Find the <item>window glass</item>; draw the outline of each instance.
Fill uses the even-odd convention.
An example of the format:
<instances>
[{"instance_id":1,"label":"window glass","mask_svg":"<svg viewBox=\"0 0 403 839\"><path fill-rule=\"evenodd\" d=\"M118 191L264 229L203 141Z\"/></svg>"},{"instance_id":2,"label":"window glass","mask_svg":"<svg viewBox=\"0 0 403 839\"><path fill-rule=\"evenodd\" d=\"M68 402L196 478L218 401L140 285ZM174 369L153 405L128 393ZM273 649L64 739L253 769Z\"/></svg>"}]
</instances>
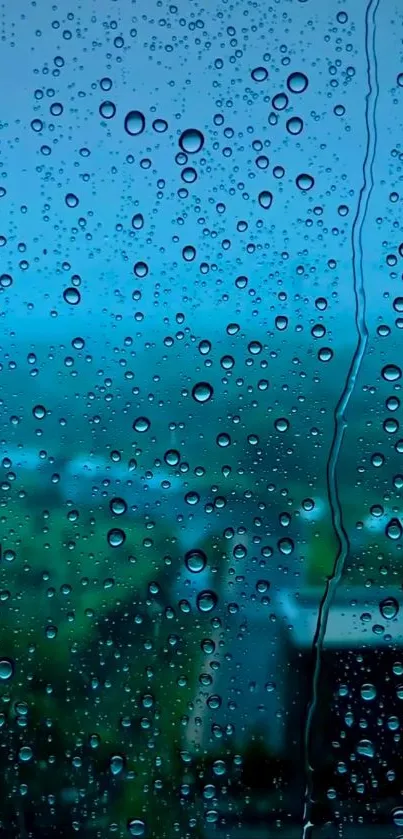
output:
<instances>
[{"instance_id":1,"label":"window glass","mask_svg":"<svg viewBox=\"0 0 403 839\"><path fill-rule=\"evenodd\" d=\"M400 6L386 0L313 0L78 2L66 6L45 1L2 6L0 72L3 82L0 145L0 518L0 704L1 834L9 839L70 838L222 839L397 839L403 835L403 807L400 717L403 697L402 540L403 437L400 431L403 329L401 194L403 85Z\"/></svg>"}]
</instances>

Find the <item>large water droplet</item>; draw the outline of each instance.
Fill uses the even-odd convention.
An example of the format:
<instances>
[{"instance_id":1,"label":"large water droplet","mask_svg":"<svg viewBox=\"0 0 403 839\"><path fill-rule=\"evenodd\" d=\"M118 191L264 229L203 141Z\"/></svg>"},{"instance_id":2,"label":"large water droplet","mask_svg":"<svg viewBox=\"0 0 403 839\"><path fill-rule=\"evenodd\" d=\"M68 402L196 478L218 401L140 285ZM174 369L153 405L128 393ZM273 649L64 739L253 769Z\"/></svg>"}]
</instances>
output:
<instances>
[{"instance_id":1,"label":"large water droplet","mask_svg":"<svg viewBox=\"0 0 403 839\"><path fill-rule=\"evenodd\" d=\"M81 299L81 295L78 289L73 287L69 287L64 290L63 295L64 301L70 305L78 305Z\"/></svg>"},{"instance_id":2,"label":"large water droplet","mask_svg":"<svg viewBox=\"0 0 403 839\"><path fill-rule=\"evenodd\" d=\"M198 595L197 600L197 606L199 610L204 613L212 611L216 607L218 600L217 596L214 591L208 590L204 590Z\"/></svg>"},{"instance_id":3,"label":"large water droplet","mask_svg":"<svg viewBox=\"0 0 403 839\"><path fill-rule=\"evenodd\" d=\"M193 573L199 573L205 569L207 561L207 558L205 554L202 550L198 549L194 549L187 552L185 556L185 564L188 570Z\"/></svg>"},{"instance_id":4,"label":"large water droplet","mask_svg":"<svg viewBox=\"0 0 403 839\"><path fill-rule=\"evenodd\" d=\"M296 180L296 184L299 189L303 191L309 191L314 185L314 179L311 175L306 173L302 173L297 176Z\"/></svg>"},{"instance_id":5,"label":"large water droplet","mask_svg":"<svg viewBox=\"0 0 403 839\"><path fill-rule=\"evenodd\" d=\"M204 403L208 401L212 398L213 394L213 389L212 385L206 382L200 382L195 384L192 390L192 396L194 400L200 403Z\"/></svg>"},{"instance_id":6,"label":"large water droplet","mask_svg":"<svg viewBox=\"0 0 403 839\"><path fill-rule=\"evenodd\" d=\"M381 614L384 619L390 620L396 617L398 613L399 609L399 604L397 600L393 597L388 597L383 599L379 605L379 607Z\"/></svg>"},{"instance_id":7,"label":"large water droplet","mask_svg":"<svg viewBox=\"0 0 403 839\"><path fill-rule=\"evenodd\" d=\"M118 528L113 528L109 530L107 536L107 540L110 546L115 548L123 545L126 539L126 534L122 529Z\"/></svg>"},{"instance_id":8,"label":"large water droplet","mask_svg":"<svg viewBox=\"0 0 403 839\"><path fill-rule=\"evenodd\" d=\"M376 696L376 689L374 685L370 683L364 683L361 687L360 691L362 699L369 702L374 700Z\"/></svg>"},{"instance_id":9,"label":"large water droplet","mask_svg":"<svg viewBox=\"0 0 403 839\"><path fill-rule=\"evenodd\" d=\"M133 428L136 432L141 433L145 433L149 429L151 424L149 419L145 417L138 417L133 423Z\"/></svg>"},{"instance_id":10,"label":"large water droplet","mask_svg":"<svg viewBox=\"0 0 403 839\"><path fill-rule=\"evenodd\" d=\"M115 776L119 774L123 770L124 764L124 758L120 755L113 755L110 759L110 769L111 773Z\"/></svg>"},{"instance_id":11,"label":"large water droplet","mask_svg":"<svg viewBox=\"0 0 403 839\"><path fill-rule=\"evenodd\" d=\"M127 503L122 497L116 497L110 500L110 508L112 513L116 515L120 515L124 514L127 510Z\"/></svg>"},{"instance_id":12,"label":"large water droplet","mask_svg":"<svg viewBox=\"0 0 403 839\"><path fill-rule=\"evenodd\" d=\"M308 78L304 73L300 72L292 72L288 77L287 82L287 86L290 92L299 94L305 91L308 86Z\"/></svg>"},{"instance_id":13,"label":"large water droplet","mask_svg":"<svg viewBox=\"0 0 403 839\"><path fill-rule=\"evenodd\" d=\"M402 535L403 530L399 520L396 518L392 518L387 524L385 529L385 533L387 537L393 540L398 540Z\"/></svg>"},{"instance_id":14,"label":"large water droplet","mask_svg":"<svg viewBox=\"0 0 403 839\"><path fill-rule=\"evenodd\" d=\"M131 836L136 837L140 837L144 836L145 832L145 822L141 819L135 818L128 821L128 829Z\"/></svg>"},{"instance_id":15,"label":"large water droplet","mask_svg":"<svg viewBox=\"0 0 403 839\"><path fill-rule=\"evenodd\" d=\"M271 192L267 190L263 190L265 191L260 192L258 198L259 203L262 208L266 210L270 208L272 204L273 200L273 196Z\"/></svg>"},{"instance_id":16,"label":"large water droplet","mask_svg":"<svg viewBox=\"0 0 403 839\"><path fill-rule=\"evenodd\" d=\"M201 131L194 128L184 130L179 139L179 144L182 150L187 154L192 154L200 152L203 147L204 143L204 137Z\"/></svg>"},{"instance_id":17,"label":"large water droplet","mask_svg":"<svg viewBox=\"0 0 403 839\"><path fill-rule=\"evenodd\" d=\"M127 133L132 136L136 136L140 134L144 131L145 127L145 118L143 113L137 110L132 110L125 116L124 126Z\"/></svg>"},{"instance_id":18,"label":"large water droplet","mask_svg":"<svg viewBox=\"0 0 403 839\"><path fill-rule=\"evenodd\" d=\"M389 364L384 366L382 370L382 377L387 381L391 382L396 381L401 378L402 374L401 368L398 366L393 364Z\"/></svg>"},{"instance_id":19,"label":"large water droplet","mask_svg":"<svg viewBox=\"0 0 403 839\"><path fill-rule=\"evenodd\" d=\"M11 679L14 673L14 664L12 660L8 658L0 658L0 681L6 681Z\"/></svg>"},{"instance_id":20,"label":"large water droplet","mask_svg":"<svg viewBox=\"0 0 403 839\"><path fill-rule=\"evenodd\" d=\"M266 68L261 66L255 68L251 71L251 75L252 79L256 82L261 82L265 81L268 77L268 72Z\"/></svg>"}]
</instances>

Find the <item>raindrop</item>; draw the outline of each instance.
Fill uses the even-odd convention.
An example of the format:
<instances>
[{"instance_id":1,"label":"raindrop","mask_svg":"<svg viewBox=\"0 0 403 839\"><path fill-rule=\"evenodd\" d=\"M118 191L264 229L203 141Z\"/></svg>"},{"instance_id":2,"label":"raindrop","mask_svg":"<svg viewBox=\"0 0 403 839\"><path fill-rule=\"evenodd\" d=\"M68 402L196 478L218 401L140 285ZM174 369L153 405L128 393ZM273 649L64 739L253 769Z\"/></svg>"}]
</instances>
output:
<instances>
[{"instance_id":1,"label":"raindrop","mask_svg":"<svg viewBox=\"0 0 403 839\"><path fill-rule=\"evenodd\" d=\"M388 597L383 599L379 605L380 612L383 618L389 620L393 619L397 616L399 609L399 605L397 601L394 597Z\"/></svg>"},{"instance_id":2,"label":"raindrop","mask_svg":"<svg viewBox=\"0 0 403 839\"><path fill-rule=\"evenodd\" d=\"M7 658L0 658L0 681L6 681L12 678L14 674L14 668L15 670L14 664L12 660Z\"/></svg>"},{"instance_id":3,"label":"raindrop","mask_svg":"<svg viewBox=\"0 0 403 839\"><path fill-rule=\"evenodd\" d=\"M110 759L110 769L111 773L115 776L119 774L123 770L124 764L124 758L120 755L113 755Z\"/></svg>"},{"instance_id":4,"label":"raindrop","mask_svg":"<svg viewBox=\"0 0 403 839\"><path fill-rule=\"evenodd\" d=\"M396 381L401 378L402 374L401 368L394 364L390 364L385 366L382 370L382 376L386 381L391 382Z\"/></svg>"},{"instance_id":5,"label":"raindrop","mask_svg":"<svg viewBox=\"0 0 403 839\"><path fill-rule=\"evenodd\" d=\"M218 600L217 596L214 591L208 590L204 590L198 595L197 600L197 606L199 610L204 613L212 611L216 607Z\"/></svg>"},{"instance_id":6,"label":"raindrop","mask_svg":"<svg viewBox=\"0 0 403 839\"><path fill-rule=\"evenodd\" d=\"M66 205L70 208L74 208L78 206L79 202L78 198L75 194L71 193L67 193L65 197L65 201Z\"/></svg>"},{"instance_id":7,"label":"raindrop","mask_svg":"<svg viewBox=\"0 0 403 839\"><path fill-rule=\"evenodd\" d=\"M203 571L206 566L207 558L205 554L202 550L198 549L188 551L185 555L185 563L186 567L190 572L195 573L199 573Z\"/></svg>"},{"instance_id":8,"label":"raindrop","mask_svg":"<svg viewBox=\"0 0 403 839\"><path fill-rule=\"evenodd\" d=\"M396 518L392 518L386 526L385 531L386 536L392 540L398 540L402 535L402 527L399 520Z\"/></svg>"},{"instance_id":9,"label":"raindrop","mask_svg":"<svg viewBox=\"0 0 403 839\"><path fill-rule=\"evenodd\" d=\"M28 746L25 746L21 747L18 754L21 761L25 763L30 761L33 757L33 753L32 749Z\"/></svg>"},{"instance_id":10,"label":"raindrop","mask_svg":"<svg viewBox=\"0 0 403 839\"><path fill-rule=\"evenodd\" d=\"M179 145L183 152L187 154L192 154L200 152L203 147L204 143L204 136L201 131L197 129L192 128L186 130L181 133L179 140Z\"/></svg>"},{"instance_id":11,"label":"raindrop","mask_svg":"<svg viewBox=\"0 0 403 839\"><path fill-rule=\"evenodd\" d=\"M105 119L110 119L114 117L116 113L116 106L112 101L106 100L101 103L99 107L99 112L101 116Z\"/></svg>"},{"instance_id":12,"label":"raindrop","mask_svg":"<svg viewBox=\"0 0 403 839\"><path fill-rule=\"evenodd\" d=\"M213 389L212 385L206 382L200 382L195 384L192 390L192 396L195 401L200 403L204 403L208 401L212 398L213 394Z\"/></svg>"},{"instance_id":13,"label":"raindrop","mask_svg":"<svg viewBox=\"0 0 403 839\"><path fill-rule=\"evenodd\" d=\"M367 701L373 701L376 696L376 689L374 685L370 683L366 683L361 686L360 694L363 700Z\"/></svg>"},{"instance_id":14,"label":"raindrop","mask_svg":"<svg viewBox=\"0 0 403 839\"><path fill-rule=\"evenodd\" d=\"M290 92L298 94L303 92L307 89L308 85L308 78L304 73L300 72L292 72L288 77L287 82L287 86Z\"/></svg>"},{"instance_id":15,"label":"raindrop","mask_svg":"<svg viewBox=\"0 0 403 839\"><path fill-rule=\"evenodd\" d=\"M78 289L73 287L67 287L63 292L63 297L66 303L70 305L78 305L81 300L81 295Z\"/></svg>"},{"instance_id":16,"label":"raindrop","mask_svg":"<svg viewBox=\"0 0 403 839\"><path fill-rule=\"evenodd\" d=\"M273 196L271 192L267 190L266 190L259 192L258 200L261 207L266 210L270 208L272 204L273 200Z\"/></svg>"},{"instance_id":17,"label":"raindrop","mask_svg":"<svg viewBox=\"0 0 403 839\"><path fill-rule=\"evenodd\" d=\"M145 118L143 113L137 110L132 110L126 115L124 123L124 127L127 133L132 136L136 136L140 134L144 131L145 127Z\"/></svg>"},{"instance_id":18,"label":"raindrop","mask_svg":"<svg viewBox=\"0 0 403 839\"><path fill-rule=\"evenodd\" d=\"M185 261L190 262L194 260L196 256L196 251L195 247L191 245L186 245L182 250L182 255Z\"/></svg>"},{"instance_id":19,"label":"raindrop","mask_svg":"<svg viewBox=\"0 0 403 839\"><path fill-rule=\"evenodd\" d=\"M296 184L299 189L303 191L309 191L313 187L314 183L314 178L310 175L306 173L302 173L297 176L296 180Z\"/></svg>"},{"instance_id":20,"label":"raindrop","mask_svg":"<svg viewBox=\"0 0 403 839\"><path fill-rule=\"evenodd\" d=\"M44 406L40 405L35 405L32 412L34 417L39 420L41 420L45 418L46 414L46 409Z\"/></svg>"},{"instance_id":21,"label":"raindrop","mask_svg":"<svg viewBox=\"0 0 403 839\"><path fill-rule=\"evenodd\" d=\"M112 513L116 515L120 515L124 514L127 510L127 504L124 498L116 497L110 500L110 509Z\"/></svg>"},{"instance_id":22,"label":"raindrop","mask_svg":"<svg viewBox=\"0 0 403 839\"><path fill-rule=\"evenodd\" d=\"M141 819L135 818L128 821L128 829L131 836L136 837L140 837L144 836L145 832L145 822Z\"/></svg>"},{"instance_id":23,"label":"raindrop","mask_svg":"<svg viewBox=\"0 0 403 839\"><path fill-rule=\"evenodd\" d=\"M134 264L133 269L134 274L139 278L142 279L148 275L149 269L147 263L146 263L142 261L139 261Z\"/></svg>"},{"instance_id":24,"label":"raindrop","mask_svg":"<svg viewBox=\"0 0 403 839\"><path fill-rule=\"evenodd\" d=\"M141 416L143 417L138 417L133 423L133 428L136 432L141 433L143 433L149 430L151 424L149 419L145 417Z\"/></svg>"},{"instance_id":25,"label":"raindrop","mask_svg":"<svg viewBox=\"0 0 403 839\"><path fill-rule=\"evenodd\" d=\"M286 127L288 132L293 135L297 135L301 133L303 129L303 120L299 117L295 116L287 120Z\"/></svg>"},{"instance_id":26,"label":"raindrop","mask_svg":"<svg viewBox=\"0 0 403 839\"><path fill-rule=\"evenodd\" d=\"M165 452L164 456L164 460L167 465L172 466L176 466L179 464L180 460L180 452L174 449L170 449Z\"/></svg>"},{"instance_id":27,"label":"raindrop","mask_svg":"<svg viewBox=\"0 0 403 839\"><path fill-rule=\"evenodd\" d=\"M138 230L142 229L144 225L144 218L142 214L140 213L136 213L132 218L131 222L133 229Z\"/></svg>"},{"instance_id":28,"label":"raindrop","mask_svg":"<svg viewBox=\"0 0 403 839\"><path fill-rule=\"evenodd\" d=\"M107 535L107 540L109 545L114 548L119 547L123 545L126 539L126 534L122 529L118 528L112 528Z\"/></svg>"},{"instance_id":29,"label":"raindrop","mask_svg":"<svg viewBox=\"0 0 403 839\"><path fill-rule=\"evenodd\" d=\"M265 81L268 77L268 72L266 68L261 66L255 68L251 71L251 75L252 79L256 82L261 82Z\"/></svg>"}]
</instances>

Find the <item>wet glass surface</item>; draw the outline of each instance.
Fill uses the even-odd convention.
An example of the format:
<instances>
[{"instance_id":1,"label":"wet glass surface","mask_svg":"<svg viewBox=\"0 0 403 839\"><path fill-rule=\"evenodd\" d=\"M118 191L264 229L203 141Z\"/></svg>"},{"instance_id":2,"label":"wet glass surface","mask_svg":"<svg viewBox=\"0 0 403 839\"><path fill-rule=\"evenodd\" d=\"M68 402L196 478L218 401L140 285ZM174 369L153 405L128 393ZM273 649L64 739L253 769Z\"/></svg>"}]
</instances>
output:
<instances>
[{"instance_id":1,"label":"wet glass surface","mask_svg":"<svg viewBox=\"0 0 403 839\"><path fill-rule=\"evenodd\" d=\"M403 440L401 432L403 234L401 220L403 82L400 5L388 0L241 2L140 0L58 5L42 1L2 6L0 68L3 85L0 143L0 541L0 770L3 778L0 835L12 839L139 837L146 839L402 839L403 809L400 715L403 698L402 536Z\"/></svg>"}]
</instances>

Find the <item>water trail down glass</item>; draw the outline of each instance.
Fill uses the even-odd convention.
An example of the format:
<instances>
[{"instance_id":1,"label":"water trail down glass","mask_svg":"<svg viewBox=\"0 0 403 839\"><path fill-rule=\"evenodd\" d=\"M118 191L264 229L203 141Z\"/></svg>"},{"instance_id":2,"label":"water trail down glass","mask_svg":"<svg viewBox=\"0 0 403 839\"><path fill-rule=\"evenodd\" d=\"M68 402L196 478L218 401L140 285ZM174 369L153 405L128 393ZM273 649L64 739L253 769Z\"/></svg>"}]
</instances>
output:
<instances>
[{"instance_id":1,"label":"water trail down glass","mask_svg":"<svg viewBox=\"0 0 403 839\"><path fill-rule=\"evenodd\" d=\"M365 51L368 83L365 108L366 144L362 171L363 178L352 228L352 265L355 302L355 321L358 339L344 387L335 410L334 433L327 466L327 487L333 525L339 546L332 574L327 580L318 613L318 618L313 643L314 668L311 700L308 707L304 736L305 752L305 774L306 782L303 817L302 839L310 839L314 825L312 821L313 766L311 760L311 738L318 698L318 687L322 653L330 609L336 591L341 578L349 547L348 535L344 527L337 483L337 465L346 425L345 413L352 395L365 352L368 339L368 331L366 321L366 305L363 263L362 235L373 185L373 166L377 142L376 121L376 109L378 94L378 77L375 45L376 27L376 14L380 0L370 0L366 10L365 23Z\"/></svg>"}]
</instances>

